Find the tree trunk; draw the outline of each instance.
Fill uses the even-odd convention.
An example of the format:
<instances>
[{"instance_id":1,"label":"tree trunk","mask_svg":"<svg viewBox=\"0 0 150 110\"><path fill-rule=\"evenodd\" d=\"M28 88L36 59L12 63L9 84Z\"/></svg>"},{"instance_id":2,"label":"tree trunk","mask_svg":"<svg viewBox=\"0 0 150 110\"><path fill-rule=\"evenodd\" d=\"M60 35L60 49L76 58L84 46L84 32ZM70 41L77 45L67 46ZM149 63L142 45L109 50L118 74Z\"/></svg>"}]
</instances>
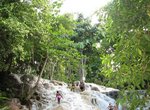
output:
<instances>
[{"instance_id":1,"label":"tree trunk","mask_svg":"<svg viewBox=\"0 0 150 110\"><path fill-rule=\"evenodd\" d=\"M83 58L82 57L80 66L79 70L80 78L80 82L85 82L86 79L85 78L86 71L84 65L86 64L86 60L87 59Z\"/></svg>"},{"instance_id":2,"label":"tree trunk","mask_svg":"<svg viewBox=\"0 0 150 110\"><path fill-rule=\"evenodd\" d=\"M55 62L52 67L51 76L50 75L50 80L54 80L53 79L54 72L56 64Z\"/></svg>"},{"instance_id":3,"label":"tree trunk","mask_svg":"<svg viewBox=\"0 0 150 110\"><path fill-rule=\"evenodd\" d=\"M31 89L30 90L27 97L26 96L26 100L29 100L32 96L37 88L41 78L44 70L47 63L48 57L46 57L44 64L40 73L37 81L34 87Z\"/></svg>"},{"instance_id":4,"label":"tree trunk","mask_svg":"<svg viewBox=\"0 0 150 110\"><path fill-rule=\"evenodd\" d=\"M49 62L51 63L51 69L49 75L49 80L53 80L54 71L57 63L57 61L54 63L53 61Z\"/></svg>"}]
</instances>

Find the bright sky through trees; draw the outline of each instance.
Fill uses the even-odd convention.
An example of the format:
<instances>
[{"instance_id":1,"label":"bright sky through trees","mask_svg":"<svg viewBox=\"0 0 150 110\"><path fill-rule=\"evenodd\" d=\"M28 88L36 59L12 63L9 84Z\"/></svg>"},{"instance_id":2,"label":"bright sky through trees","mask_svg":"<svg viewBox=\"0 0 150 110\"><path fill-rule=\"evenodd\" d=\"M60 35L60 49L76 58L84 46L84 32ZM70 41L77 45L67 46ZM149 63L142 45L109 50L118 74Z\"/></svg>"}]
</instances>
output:
<instances>
[{"instance_id":1,"label":"bright sky through trees","mask_svg":"<svg viewBox=\"0 0 150 110\"><path fill-rule=\"evenodd\" d=\"M111 1L112 0L64 0L64 3L61 9L61 12L64 13L68 12L71 13L75 13L73 14L77 13L81 13L86 17L87 17L91 16L94 12L95 11L107 4L107 3Z\"/></svg>"}]
</instances>

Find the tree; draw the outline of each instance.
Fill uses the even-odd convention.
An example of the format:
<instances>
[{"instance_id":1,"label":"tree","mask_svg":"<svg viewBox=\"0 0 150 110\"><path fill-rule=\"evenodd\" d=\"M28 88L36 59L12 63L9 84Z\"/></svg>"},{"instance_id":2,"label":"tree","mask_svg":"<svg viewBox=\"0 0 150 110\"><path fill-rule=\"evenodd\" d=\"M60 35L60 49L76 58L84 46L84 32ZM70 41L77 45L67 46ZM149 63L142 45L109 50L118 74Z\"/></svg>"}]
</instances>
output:
<instances>
[{"instance_id":1,"label":"tree","mask_svg":"<svg viewBox=\"0 0 150 110\"><path fill-rule=\"evenodd\" d=\"M49 70L47 68L51 65L47 62L58 63L58 60L63 68L67 67L64 62L68 62L68 60L75 65L78 61L79 56L78 52L74 46L73 43L67 36L72 35L73 31L73 21L71 17L67 19L68 15L61 15L63 16L58 15L59 9L61 5L61 1L50 2L46 0L36 0L28 1L24 0L22 1L18 0L14 1L10 0L2 0L0 3L0 41L0 78L3 78L3 74L7 73L8 74L12 73L31 74L35 74L39 76L35 87L31 88L31 91L27 91L28 94L25 93L21 100L29 100L36 89L41 78L44 74L48 74ZM50 75L45 75L52 78L54 74L53 70ZM60 71L56 71L61 75ZM2 80L0 83L3 84Z\"/></svg>"},{"instance_id":2,"label":"tree","mask_svg":"<svg viewBox=\"0 0 150 110\"><path fill-rule=\"evenodd\" d=\"M71 41L72 39L76 44L76 46L78 50L82 56L80 63L79 68L80 81L84 81L84 79L86 76L86 74L89 82L91 80L90 76L93 74L97 75L99 70L99 67L95 68L95 66L99 66L97 62L95 62L99 60L99 57L96 56L99 56L99 51L96 47L96 44L99 43L102 37L100 29L99 30L98 25L92 25L90 20L88 18L84 18L82 14L79 14L78 18L76 20L76 26L74 30L76 33L75 35L71 37ZM95 55L95 59L94 57Z\"/></svg>"},{"instance_id":3,"label":"tree","mask_svg":"<svg viewBox=\"0 0 150 110\"><path fill-rule=\"evenodd\" d=\"M115 0L111 3L106 7L105 6L104 13L106 14L106 18L103 20L107 20L103 26L106 33L104 34L106 35L103 41L107 41L113 50L108 54L106 49L102 57L103 61L103 69L102 73L107 77L109 78L109 82L115 87L119 87L123 89L123 88L128 90L141 89L147 89L147 93L149 94L150 73L150 56L149 45L148 45L150 41L149 34L150 27L149 26L150 15L149 14L149 7L150 1L146 0ZM132 100L128 100L131 104L131 109L134 109L141 104L142 104L141 100L136 101L136 102Z\"/></svg>"}]
</instances>

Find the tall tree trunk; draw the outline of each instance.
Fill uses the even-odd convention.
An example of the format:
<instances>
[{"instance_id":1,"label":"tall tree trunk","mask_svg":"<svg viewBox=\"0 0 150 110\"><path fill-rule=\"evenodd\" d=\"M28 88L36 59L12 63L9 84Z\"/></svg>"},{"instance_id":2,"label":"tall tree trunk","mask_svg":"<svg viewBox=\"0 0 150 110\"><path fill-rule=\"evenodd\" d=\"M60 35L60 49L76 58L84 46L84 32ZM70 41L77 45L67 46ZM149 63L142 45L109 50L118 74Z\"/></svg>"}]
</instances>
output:
<instances>
[{"instance_id":1,"label":"tall tree trunk","mask_svg":"<svg viewBox=\"0 0 150 110\"><path fill-rule=\"evenodd\" d=\"M53 79L54 72L56 64L55 62L52 67L51 76L50 75L50 80L54 80Z\"/></svg>"},{"instance_id":2,"label":"tall tree trunk","mask_svg":"<svg viewBox=\"0 0 150 110\"><path fill-rule=\"evenodd\" d=\"M49 79L52 80L53 80L53 77L55 69L57 62L58 61L54 62L53 61L49 62L51 63L51 69L49 75Z\"/></svg>"},{"instance_id":3,"label":"tall tree trunk","mask_svg":"<svg viewBox=\"0 0 150 110\"><path fill-rule=\"evenodd\" d=\"M34 87L31 89L30 90L27 97L26 96L26 100L29 100L32 96L37 88L41 78L44 70L47 63L48 57L46 57L44 64L40 73L38 77L38 79Z\"/></svg>"},{"instance_id":4,"label":"tall tree trunk","mask_svg":"<svg viewBox=\"0 0 150 110\"><path fill-rule=\"evenodd\" d=\"M70 65L70 63L66 66L65 70L65 74L66 72L67 79L71 79L70 78L72 74L72 65Z\"/></svg>"},{"instance_id":5,"label":"tall tree trunk","mask_svg":"<svg viewBox=\"0 0 150 110\"><path fill-rule=\"evenodd\" d=\"M80 82L85 82L86 78L85 80L86 71L84 66L86 63L86 58L82 58L80 62L81 62L80 65L79 72L80 78Z\"/></svg>"}]
</instances>

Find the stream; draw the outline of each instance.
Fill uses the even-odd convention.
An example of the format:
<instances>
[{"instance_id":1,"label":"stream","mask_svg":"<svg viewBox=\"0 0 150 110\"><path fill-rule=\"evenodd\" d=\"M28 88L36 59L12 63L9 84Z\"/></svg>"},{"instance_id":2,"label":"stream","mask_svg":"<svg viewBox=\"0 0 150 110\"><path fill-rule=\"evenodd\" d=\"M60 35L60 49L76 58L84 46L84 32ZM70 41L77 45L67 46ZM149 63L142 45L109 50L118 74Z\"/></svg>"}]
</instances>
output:
<instances>
[{"instance_id":1,"label":"stream","mask_svg":"<svg viewBox=\"0 0 150 110\"><path fill-rule=\"evenodd\" d=\"M42 80L40 83L40 88L39 86L38 91L41 97L40 101L34 100L34 99L32 100L33 104L32 106L32 110L107 110L107 108L110 102L113 106L115 104L115 100L102 93L102 92L111 91L118 91L117 89L109 88L107 88L103 86L99 86L95 84L89 83L86 84L90 86L87 86L85 91L81 92L77 91L75 92L71 91L67 84L62 82L58 82L63 84L60 84L62 85L53 82L52 84L49 80ZM63 97L61 100L60 104L57 104L56 95L56 91L60 91ZM99 91L91 90L90 87L91 86L95 86L101 91ZM46 87L44 86L45 84L46 86ZM94 100L93 102L91 101Z\"/></svg>"}]
</instances>

